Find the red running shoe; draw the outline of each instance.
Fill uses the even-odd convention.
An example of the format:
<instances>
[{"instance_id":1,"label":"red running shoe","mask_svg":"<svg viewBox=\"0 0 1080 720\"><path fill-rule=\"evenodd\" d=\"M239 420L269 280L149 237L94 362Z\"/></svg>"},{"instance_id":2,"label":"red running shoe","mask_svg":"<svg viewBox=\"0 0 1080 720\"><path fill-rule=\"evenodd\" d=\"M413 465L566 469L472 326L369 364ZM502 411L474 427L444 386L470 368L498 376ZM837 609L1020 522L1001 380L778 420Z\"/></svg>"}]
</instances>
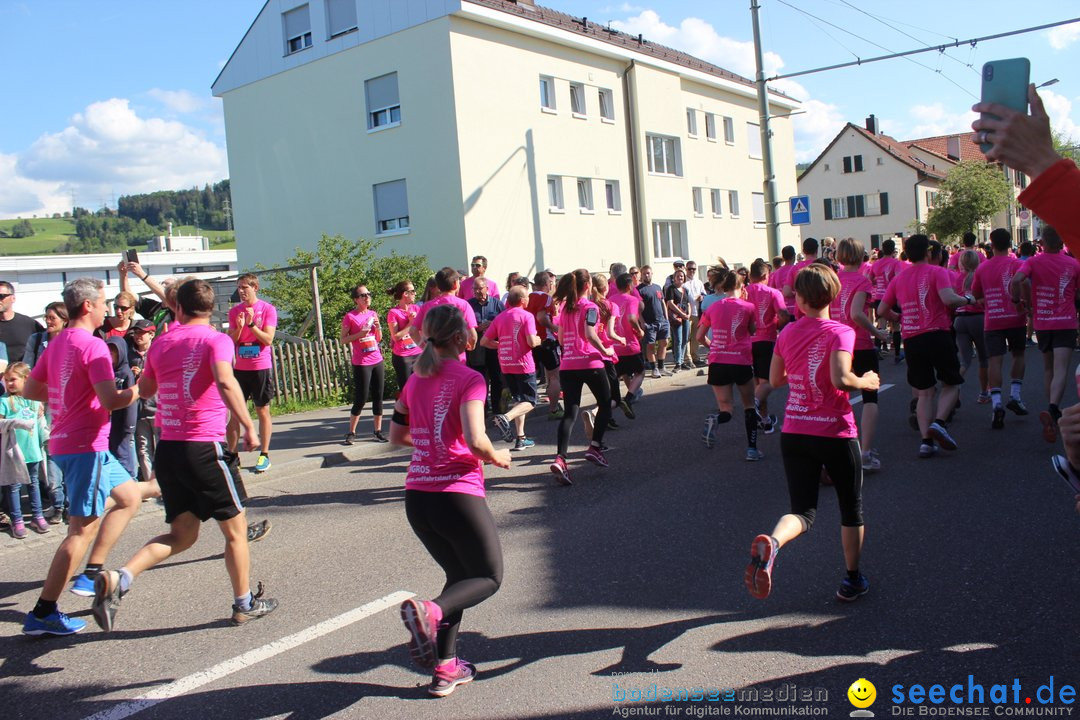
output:
<instances>
[{"instance_id":1,"label":"red running shoe","mask_svg":"<svg viewBox=\"0 0 1080 720\"><path fill-rule=\"evenodd\" d=\"M771 573L779 547L777 542L773 537L761 534L754 538L751 547L751 560L745 571L744 580L746 586L751 595L758 599L763 599L769 596L772 588Z\"/></svg>"}]
</instances>

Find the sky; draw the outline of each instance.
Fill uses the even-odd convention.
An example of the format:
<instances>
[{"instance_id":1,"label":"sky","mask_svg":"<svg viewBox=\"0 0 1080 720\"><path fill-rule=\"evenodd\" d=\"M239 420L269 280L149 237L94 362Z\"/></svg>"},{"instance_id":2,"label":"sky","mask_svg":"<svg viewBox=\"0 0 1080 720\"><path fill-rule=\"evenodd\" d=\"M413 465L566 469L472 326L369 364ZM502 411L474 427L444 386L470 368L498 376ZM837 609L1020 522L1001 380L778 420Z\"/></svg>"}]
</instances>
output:
<instances>
[{"instance_id":1,"label":"sky","mask_svg":"<svg viewBox=\"0 0 1080 720\"><path fill-rule=\"evenodd\" d=\"M0 0L0 98L0 218L53 214L77 205L95 210L125 194L201 186L228 177L222 102L211 95L210 86L264 3L255 0ZM1041 91L1054 127L1080 143L1080 22L1057 28L912 56L775 81L770 85L800 99L804 113L793 116L797 161L811 162L849 121L860 125L871 112L878 117L882 131L901 140L965 131L974 117L969 110L979 94L981 65L989 60L1023 56L1031 59L1033 82L1060 81ZM768 76L789 73L1061 21L1080 15L1080 3L1055 1L949 0L760 0L763 48ZM600 0L539 0L539 4L680 49L747 77L755 75L749 0L643 0L635 4Z\"/></svg>"}]
</instances>

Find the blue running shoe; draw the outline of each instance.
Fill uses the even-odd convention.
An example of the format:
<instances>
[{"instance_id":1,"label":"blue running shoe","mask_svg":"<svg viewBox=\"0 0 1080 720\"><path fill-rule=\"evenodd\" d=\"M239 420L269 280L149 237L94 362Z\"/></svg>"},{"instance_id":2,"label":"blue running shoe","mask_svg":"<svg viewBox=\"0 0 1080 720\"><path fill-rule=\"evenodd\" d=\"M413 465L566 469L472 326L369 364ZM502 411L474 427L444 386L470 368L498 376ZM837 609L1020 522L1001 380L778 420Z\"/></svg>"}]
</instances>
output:
<instances>
[{"instance_id":1,"label":"blue running shoe","mask_svg":"<svg viewBox=\"0 0 1080 720\"><path fill-rule=\"evenodd\" d=\"M33 636L50 635L58 636L75 634L81 631L86 627L87 623L80 619L72 618L57 610L43 619L39 619L31 612L27 614L23 629L24 634Z\"/></svg>"},{"instance_id":2,"label":"blue running shoe","mask_svg":"<svg viewBox=\"0 0 1080 720\"><path fill-rule=\"evenodd\" d=\"M869 589L869 582L866 577L860 573L855 581L845 577L842 581L841 585L836 594L838 600L846 602L850 602L867 593Z\"/></svg>"},{"instance_id":3,"label":"blue running shoe","mask_svg":"<svg viewBox=\"0 0 1080 720\"><path fill-rule=\"evenodd\" d=\"M514 446L510 449L513 451L520 451L531 448L535 446L535 441L527 437L520 437L516 439Z\"/></svg>"},{"instance_id":4,"label":"blue running shoe","mask_svg":"<svg viewBox=\"0 0 1080 720\"><path fill-rule=\"evenodd\" d=\"M268 471L271 467L271 463L269 457L264 454L260 454L254 467L254 471L257 473L262 473Z\"/></svg>"},{"instance_id":5,"label":"blue running shoe","mask_svg":"<svg viewBox=\"0 0 1080 720\"><path fill-rule=\"evenodd\" d=\"M84 573L76 577L70 589L71 593L81 597L93 597L95 593L94 590L94 580L90 578Z\"/></svg>"}]
</instances>

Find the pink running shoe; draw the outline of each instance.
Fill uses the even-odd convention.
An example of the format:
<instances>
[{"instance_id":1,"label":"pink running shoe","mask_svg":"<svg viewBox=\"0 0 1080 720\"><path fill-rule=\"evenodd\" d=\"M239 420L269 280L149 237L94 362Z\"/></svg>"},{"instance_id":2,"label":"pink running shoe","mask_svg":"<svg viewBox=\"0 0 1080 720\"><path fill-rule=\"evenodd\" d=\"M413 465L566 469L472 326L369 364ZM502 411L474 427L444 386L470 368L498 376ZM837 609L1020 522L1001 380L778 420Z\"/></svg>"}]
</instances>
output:
<instances>
[{"instance_id":1,"label":"pink running shoe","mask_svg":"<svg viewBox=\"0 0 1080 720\"><path fill-rule=\"evenodd\" d=\"M438 697L444 697L452 693L458 685L470 682L475 678L477 673L474 664L455 658L454 660L435 669L432 682L428 690L431 695Z\"/></svg>"},{"instance_id":2,"label":"pink running shoe","mask_svg":"<svg viewBox=\"0 0 1080 720\"><path fill-rule=\"evenodd\" d=\"M561 456L557 456L553 462L549 465L549 469L555 476L557 483L564 486L568 486L573 484L570 475L565 459Z\"/></svg>"},{"instance_id":3,"label":"pink running shoe","mask_svg":"<svg viewBox=\"0 0 1080 720\"><path fill-rule=\"evenodd\" d=\"M761 534L754 538L751 548L751 560L746 568L744 578L745 585L752 596L758 599L764 599L770 594L772 586L771 575L777 551L779 546L776 540L770 536Z\"/></svg>"},{"instance_id":4,"label":"pink running shoe","mask_svg":"<svg viewBox=\"0 0 1080 720\"><path fill-rule=\"evenodd\" d=\"M436 644L438 625L442 618L442 611L433 601L420 601L412 597L404 601L400 607L401 618L410 635L408 645L411 657L415 663L424 669L434 669L437 658Z\"/></svg>"}]
</instances>

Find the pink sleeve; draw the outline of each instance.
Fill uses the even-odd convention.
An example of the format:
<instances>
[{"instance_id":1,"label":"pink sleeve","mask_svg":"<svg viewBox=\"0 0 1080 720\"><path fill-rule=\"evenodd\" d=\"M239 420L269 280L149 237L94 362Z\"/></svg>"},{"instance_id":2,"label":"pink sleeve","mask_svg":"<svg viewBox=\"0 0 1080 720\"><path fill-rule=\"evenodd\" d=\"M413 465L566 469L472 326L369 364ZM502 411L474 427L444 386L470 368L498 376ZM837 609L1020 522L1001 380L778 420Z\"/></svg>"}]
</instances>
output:
<instances>
[{"instance_id":1,"label":"pink sleeve","mask_svg":"<svg viewBox=\"0 0 1080 720\"><path fill-rule=\"evenodd\" d=\"M466 324L469 329L475 329L478 325L472 306L468 304L466 304L463 309Z\"/></svg>"},{"instance_id":2,"label":"pink sleeve","mask_svg":"<svg viewBox=\"0 0 1080 720\"><path fill-rule=\"evenodd\" d=\"M229 336L222 333L217 334L219 335L214 336L210 344L211 363L225 362L232 363L234 352L233 344Z\"/></svg>"},{"instance_id":3,"label":"pink sleeve","mask_svg":"<svg viewBox=\"0 0 1080 720\"><path fill-rule=\"evenodd\" d=\"M896 303L896 290L895 290L897 282L899 276L894 276L894 278L889 282L884 295L881 300L881 305L886 308L892 308Z\"/></svg>"},{"instance_id":4,"label":"pink sleeve","mask_svg":"<svg viewBox=\"0 0 1080 720\"><path fill-rule=\"evenodd\" d=\"M847 325L842 328L839 328L832 342L830 352L846 352L853 355L854 344L855 340L855 330Z\"/></svg>"},{"instance_id":5,"label":"pink sleeve","mask_svg":"<svg viewBox=\"0 0 1080 720\"><path fill-rule=\"evenodd\" d=\"M527 334L532 335L537 335L537 328L535 318L530 312L525 319L525 327Z\"/></svg>"},{"instance_id":6,"label":"pink sleeve","mask_svg":"<svg viewBox=\"0 0 1080 720\"><path fill-rule=\"evenodd\" d=\"M268 302L264 311L264 320L263 329L270 327L277 327L278 317L276 307Z\"/></svg>"},{"instance_id":7,"label":"pink sleeve","mask_svg":"<svg viewBox=\"0 0 1080 720\"><path fill-rule=\"evenodd\" d=\"M113 381L115 377L112 365L111 355L105 343L100 340L87 347L84 359L88 374L89 381L93 385L106 381Z\"/></svg>"},{"instance_id":8,"label":"pink sleeve","mask_svg":"<svg viewBox=\"0 0 1080 720\"><path fill-rule=\"evenodd\" d=\"M947 269L938 267L939 272L935 272L935 289L939 291L944 288L952 288L951 275Z\"/></svg>"},{"instance_id":9,"label":"pink sleeve","mask_svg":"<svg viewBox=\"0 0 1080 720\"><path fill-rule=\"evenodd\" d=\"M1022 263L1017 272L1023 273L1025 276L1030 277L1031 275L1031 258Z\"/></svg>"},{"instance_id":10,"label":"pink sleeve","mask_svg":"<svg viewBox=\"0 0 1080 720\"><path fill-rule=\"evenodd\" d=\"M483 376L478 373L471 372L462 393L461 402L476 401L482 402L486 399L487 387Z\"/></svg>"}]
</instances>

